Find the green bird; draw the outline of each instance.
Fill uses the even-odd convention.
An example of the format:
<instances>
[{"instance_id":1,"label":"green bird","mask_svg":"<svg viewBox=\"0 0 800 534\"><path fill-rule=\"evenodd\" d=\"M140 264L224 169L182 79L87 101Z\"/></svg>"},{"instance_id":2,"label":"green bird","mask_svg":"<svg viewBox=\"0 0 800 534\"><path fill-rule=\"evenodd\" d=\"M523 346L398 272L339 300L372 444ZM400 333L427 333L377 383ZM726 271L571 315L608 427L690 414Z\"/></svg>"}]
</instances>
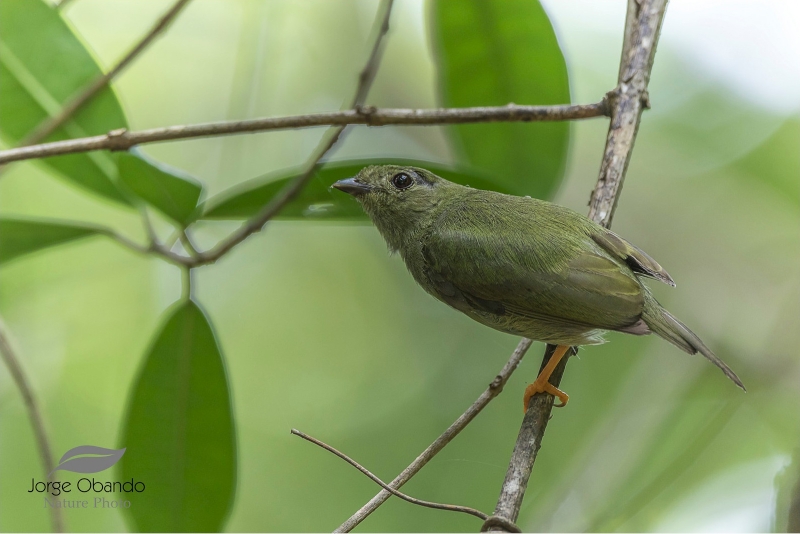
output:
<instances>
[{"instance_id":1,"label":"green bird","mask_svg":"<svg viewBox=\"0 0 800 534\"><path fill-rule=\"evenodd\" d=\"M735 373L702 342L700 338L659 304L640 278L652 278L674 286L672 278L653 258L616 234L572 210L541 200L470 188L450 182L422 168L389 165L365 167L357 176L335 182L333 187L356 197L393 252L399 252L415 281L432 296L477 321L496 330L559 346L536 380L526 388L524 409L533 395L544 391L559 398L563 407L569 396L549 383L550 375L570 346L602 344L604 332L614 331L637 335L654 333L690 354L701 353L744 391L744 386Z\"/></svg>"}]
</instances>

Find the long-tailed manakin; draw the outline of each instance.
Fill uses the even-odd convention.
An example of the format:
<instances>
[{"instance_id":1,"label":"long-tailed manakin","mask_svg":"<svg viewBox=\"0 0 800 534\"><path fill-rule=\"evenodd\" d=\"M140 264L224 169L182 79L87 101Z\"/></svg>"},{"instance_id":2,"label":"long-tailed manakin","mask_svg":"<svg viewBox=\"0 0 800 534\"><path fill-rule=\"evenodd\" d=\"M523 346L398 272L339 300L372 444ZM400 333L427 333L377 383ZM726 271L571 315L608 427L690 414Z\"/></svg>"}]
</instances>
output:
<instances>
[{"instance_id":1,"label":"long-tailed manakin","mask_svg":"<svg viewBox=\"0 0 800 534\"><path fill-rule=\"evenodd\" d=\"M649 277L674 286L672 278L653 258L612 232L572 210L545 201L456 185L422 168L387 165L365 167L357 176L336 182L332 186L357 198L393 252L399 252L414 279L432 296L481 323L501 331L556 345L557 349L536 380L525 389L524 407L533 395L544 391L559 398L563 407L569 396L549 383L550 375L570 346L601 344L606 330L638 335L656 334L690 354L700 352L743 390L744 386L736 374L689 329L659 304L640 278Z\"/></svg>"}]
</instances>

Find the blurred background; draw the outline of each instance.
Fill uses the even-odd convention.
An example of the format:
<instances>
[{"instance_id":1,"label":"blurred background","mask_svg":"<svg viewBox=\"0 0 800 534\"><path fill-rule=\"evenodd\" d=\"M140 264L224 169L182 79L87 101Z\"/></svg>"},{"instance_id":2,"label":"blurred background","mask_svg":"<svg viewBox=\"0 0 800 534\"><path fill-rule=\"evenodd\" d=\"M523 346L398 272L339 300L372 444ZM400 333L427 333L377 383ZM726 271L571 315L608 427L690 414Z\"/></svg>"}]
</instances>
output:
<instances>
[{"instance_id":1,"label":"blurred background","mask_svg":"<svg viewBox=\"0 0 800 534\"><path fill-rule=\"evenodd\" d=\"M585 348L569 364L561 387L570 394L569 407L553 414L518 521L524 531L785 531L791 502L800 500L800 179L800 4L789 2L672 0L668 8L649 89L652 110L645 112L613 229L657 259L678 283L675 289L651 284L660 301L734 368L749 389L744 395L702 358L688 356L660 339L609 335L609 344ZM236 500L225 528L230 531L331 531L378 491L375 485L339 459L289 434L296 427L344 451L385 480L391 480L477 398L508 358L518 339L478 325L418 289L399 257L389 255L376 229L366 224L274 221L221 261L196 271L196 296L210 316L228 366L238 438L239 464ZM194 0L168 31L112 84L132 129L338 109L353 91L378 4L371 1ZM0 310L42 404L55 455L83 442L115 448L130 386L166 309L180 297L180 271L162 261L134 254L107 240L93 239L22 258L0 268ZM403 490L419 498L493 510L521 420L520 401L525 385L535 379L544 345L536 343L497 399ZM209 197L253 177L302 164L325 131L318 128L147 145L144 153L200 178ZM542 0L566 58L573 103L595 102L616 85L626 2ZM426 23L429 7L420 0L397 0L383 63L367 102L380 107L436 107L436 75ZM0 213L96 222L142 238L138 214L78 190L43 166L28 162L11 166L0 181ZM21 488L41 470L31 427L17 389L4 368L0 373L0 530L47 531L50 517ZM172 3L166 0L71 0L62 13L105 70L114 64ZM458 163L442 127L354 127L330 158L391 157ZM585 213L604 147L607 119L572 123L566 174L551 200ZM392 498L358 528L365 531L477 531L481 523L472 517L421 508ZM126 531L129 527L120 511L67 510L66 523L72 531ZM194 236L206 248L236 228L236 222L200 222Z\"/></svg>"}]
</instances>

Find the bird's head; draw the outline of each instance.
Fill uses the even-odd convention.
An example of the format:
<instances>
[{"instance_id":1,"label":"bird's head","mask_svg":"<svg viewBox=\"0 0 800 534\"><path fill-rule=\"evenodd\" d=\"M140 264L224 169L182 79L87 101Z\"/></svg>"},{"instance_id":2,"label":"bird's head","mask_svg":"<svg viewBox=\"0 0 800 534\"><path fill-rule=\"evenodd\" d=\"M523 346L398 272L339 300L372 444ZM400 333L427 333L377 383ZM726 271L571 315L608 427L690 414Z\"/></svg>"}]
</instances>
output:
<instances>
[{"instance_id":1,"label":"bird's head","mask_svg":"<svg viewBox=\"0 0 800 534\"><path fill-rule=\"evenodd\" d=\"M430 220L434 209L447 198L453 187L460 187L424 169L416 167L392 165L372 165L364 168L354 177L338 181L331 186L351 195L359 201L363 208L386 239L392 249L400 248L399 241Z\"/></svg>"}]
</instances>

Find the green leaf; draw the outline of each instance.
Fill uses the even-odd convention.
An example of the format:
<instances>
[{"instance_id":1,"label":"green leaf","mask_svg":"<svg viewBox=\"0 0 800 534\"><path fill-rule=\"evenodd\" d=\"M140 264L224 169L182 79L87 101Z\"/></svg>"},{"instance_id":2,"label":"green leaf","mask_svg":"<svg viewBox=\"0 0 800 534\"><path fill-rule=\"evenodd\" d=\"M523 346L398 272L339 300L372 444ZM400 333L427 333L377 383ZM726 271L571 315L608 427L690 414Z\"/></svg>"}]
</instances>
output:
<instances>
[{"instance_id":1,"label":"green leaf","mask_svg":"<svg viewBox=\"0 0 800 534\"><path fill-rule=\"evenodd\" d=\"M551 24L541 5L535 0L508 0L493 2L482 0L440 0L431 3L431 18L442 106L504 105L510 103L537 105L565 104L571 102L566 65ZM569 125L565 122L550 123L500 123L452 126L447 129L454 147L461 153L461 160L487 172L494 183L500 184L516 194L548 198L554 193L563 176L569 140Z\"/></svg>"},{"instance_id":2,"label":"green leaf","mask_svg":"<svg viewBox=\"0 0 800 534\"><path fill-rule=\"evenodd\" d=\"M25 138L45 119L58 113L64 103L102 73L90 54L53 7L39 0L1 0L0 5L0 107L0 135L10 146L16 146ZM116 169L109 154L101 152L53 157L41 161L75 184L117 202L129 204L115 184ZM113 91L108 86L99 92L62 127L44 140L49 142L76 137L102 134L114 129L127 127L125 116Z\"/></svg>"},{"instance_id":3,"label":"green leaf","mask_svg":"<svg viewBox=\"0 0 800 534\"><path fill-rule=\"evenodd\" d=\"M155 339L132 391L120 448L127 448L120 463L122 480L141 481L145 486L144 491L125 496L131 501L130 516L136 529L146 532L216 532L221 530L233 502L236 483L236 446L231 399L224 362L207 317L193 301L185 301L173 308L166 323Z\"/></svg>"},{"instance_id":4,"label":"green leaf","mask_svg":"<svg viewBox=\"0 0 800 534\"><path fill-rule=\"evenodd\" d=\"M1 217L0 222L0 265L20 256L50 247L98 234L98 230L94 227L66 222L19 218Z\"/></svg>"},{"instance_id":5,"label":"green leaf","mask_svg":"<svg viewBox=\"0 0 800 534\"><path fill-rule=\"evenodd\" d=\"M356 175L364 166L386 164L407 165L425 168L448 180L480 189L490 189L505 193L511 193L500 184L494 183L473 170L451 169L436 163L398 159L368 159L336 162L322 167L298 196L283 209L276 218L281 219L358 221L369 220L355 199L338 191L331 191L330 187L335 181ZM302 170L295 169L275 174L256 178L208 200L203 206L203 219L242 219L254 216L288 183L301 174Z\"/></svg>"},{"instance_id":6,"label":"green leaf","mask_svg":"<svg viewBox=\"0 0 800 534\"><path fill-rule=\"evenodd\" d=\"M131 153L121 153L117 155L117 160L120 180L132 191L141 198L184 227L196 219L195 215L198 201L202 190L200 183L192 177L181 171L151 160L138 151Z\"/></svg>"}]
</instances>

